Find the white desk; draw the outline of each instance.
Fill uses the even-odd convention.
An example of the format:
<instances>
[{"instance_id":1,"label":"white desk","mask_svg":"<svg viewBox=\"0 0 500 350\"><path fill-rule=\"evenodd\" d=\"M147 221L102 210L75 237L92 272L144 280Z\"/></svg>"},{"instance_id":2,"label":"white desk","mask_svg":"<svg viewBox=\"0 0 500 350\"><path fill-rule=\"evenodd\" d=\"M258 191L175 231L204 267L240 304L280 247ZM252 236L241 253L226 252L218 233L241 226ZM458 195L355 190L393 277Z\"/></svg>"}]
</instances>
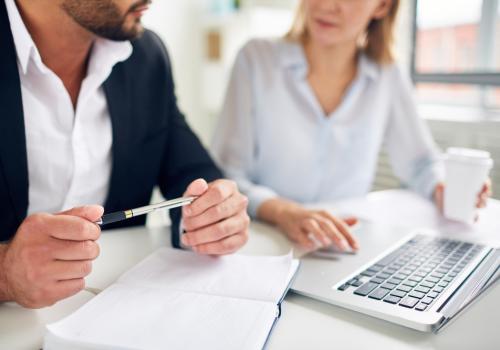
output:
<instances>
[{"instance_id":1,"label":"white desk","mask_svg":"<svg viewBox=\"0 0 500 350\"><path fill-rule=\"evenodd\" d=\"M316 301L291 293L287 296L283 305L283 313L268 343L268 349L358 349L363 348L386 349L500 349L500 289L497 285L488 291L483 297L446 329L437 335L421 333L350 311ZM100 240L101 248L101 256L96 260L92 274L87 279L87 286L103 289L108 286L122 273L158 247L169 244L168 228L151 229L137 228L106 232ZM92 294L84 291L51 307L38 310L24 309L12 303L0 304L0 349L40 349L42 342L45 324L55 321L69 314L92 298ZM242 252L248 254L285 254L290 248L290 244L283 236L270 227L257 223L252 223L250 240ZM482 213L490 218L498 218L500 232L500 202L493 201L487 213Z\"/></svg>"}]
</instances>

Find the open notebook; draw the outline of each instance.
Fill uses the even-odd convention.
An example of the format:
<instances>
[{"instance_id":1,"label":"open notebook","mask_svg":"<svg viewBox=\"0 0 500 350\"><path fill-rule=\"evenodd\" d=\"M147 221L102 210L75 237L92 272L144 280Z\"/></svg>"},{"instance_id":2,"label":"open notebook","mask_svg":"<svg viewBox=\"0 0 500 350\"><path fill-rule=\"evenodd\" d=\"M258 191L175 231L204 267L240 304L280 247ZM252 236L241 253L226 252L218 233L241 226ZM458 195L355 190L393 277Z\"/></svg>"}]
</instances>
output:
<instances>
[{"instance_id":1,"label":"open notebook","mask_svg":"<svg viewBox=\"0 0 500 350\"><path fill-rule=\"evenodd\" d=\"M273 257L233 255L218 258L202 256L189 252L167 248L161 248L120 277L116 282L74 313L59 322L48 325L44 345L44 350L65 349L257 349L263 348L272 329L280 314L280 305L298 268L299 262L289 255Z\"/></svg>"}]
</instances>

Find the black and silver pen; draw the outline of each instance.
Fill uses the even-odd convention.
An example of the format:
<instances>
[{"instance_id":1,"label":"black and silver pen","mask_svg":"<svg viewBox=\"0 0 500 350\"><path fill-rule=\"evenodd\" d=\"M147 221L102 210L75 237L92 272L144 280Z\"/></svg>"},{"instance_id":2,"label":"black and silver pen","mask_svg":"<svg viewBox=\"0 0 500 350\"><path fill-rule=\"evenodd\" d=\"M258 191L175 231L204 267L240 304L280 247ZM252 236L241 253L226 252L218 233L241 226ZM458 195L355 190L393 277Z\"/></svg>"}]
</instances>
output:
<instances>
[{"instance_id":1,"label":"black and silver pen","mask_svg":"<svg viewBox=\"0 0 500 350\"><path fill-rule=\"evenodd\" d=\"M159 209L171 209L187 205L193 202L197 197L182 197L150 205L128 210L110 213L104 215L97 221L95 223L102 226L108 224L121 221L132 218L137 216L144 215Z\"/></svg>"}]
</instances>

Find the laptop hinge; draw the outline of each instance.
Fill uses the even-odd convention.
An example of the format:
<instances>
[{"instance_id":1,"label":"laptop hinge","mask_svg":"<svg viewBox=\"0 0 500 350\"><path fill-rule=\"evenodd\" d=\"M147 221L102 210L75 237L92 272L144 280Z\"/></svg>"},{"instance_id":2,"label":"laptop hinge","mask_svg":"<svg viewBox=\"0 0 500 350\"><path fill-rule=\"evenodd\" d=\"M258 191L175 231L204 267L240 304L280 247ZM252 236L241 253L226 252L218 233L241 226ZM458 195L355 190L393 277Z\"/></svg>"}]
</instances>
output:
<instances>
[{"instance_id":1,"label":"laptop hinge","mask_svg":"<svg viewBox=\"0 0 500 350\"><path fill-rule=\"evenodd\" d=\"M491 249L490 251L470 274L469 276L441 308L438 312L441 312L445 318L452 318L464 307L492 283L498 278L498 271L500 260L500 251L497 249Z\"/></svg>"}]
</instances>

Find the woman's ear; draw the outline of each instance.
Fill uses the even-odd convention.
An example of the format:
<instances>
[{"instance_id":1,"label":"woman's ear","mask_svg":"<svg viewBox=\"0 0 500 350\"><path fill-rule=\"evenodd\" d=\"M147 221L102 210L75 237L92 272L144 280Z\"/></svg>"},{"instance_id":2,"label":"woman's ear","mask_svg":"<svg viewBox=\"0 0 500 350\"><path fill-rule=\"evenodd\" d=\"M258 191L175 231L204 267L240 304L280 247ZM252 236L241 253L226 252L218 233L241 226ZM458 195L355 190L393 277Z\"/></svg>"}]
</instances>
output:
<instances>
[{"instance_id":1,"label":"woman's ear","mask_svg":"<svg viewBox=\"0 0 500 350\"><path fill-rule=\"evenodd\" d=\"M393 0L379 0L379 2L373 13L373 19L378 20L383 19L389 12L393 5Z\"/></svg>"}]
</instances>

